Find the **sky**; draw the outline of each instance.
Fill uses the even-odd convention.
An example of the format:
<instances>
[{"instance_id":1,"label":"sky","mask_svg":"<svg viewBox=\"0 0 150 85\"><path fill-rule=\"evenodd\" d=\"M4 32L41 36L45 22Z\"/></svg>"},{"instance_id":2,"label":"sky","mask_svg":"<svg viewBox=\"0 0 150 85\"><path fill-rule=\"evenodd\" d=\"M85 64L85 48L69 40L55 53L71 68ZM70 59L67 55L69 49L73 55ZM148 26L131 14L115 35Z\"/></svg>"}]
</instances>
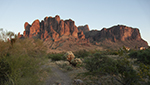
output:
<instances>
[{"instance_id":1,"label":"sky","mask_svg":"<svg viewBox=\"0 0 150 85\"><path fill-rule=\"evenodd\" d=\"M65 20L67 19L71 19L75 21L75 25L77 26L84 25L88 24L90 29L91 30L95 29L100 30L105 27L106 28L113 27L111 26L118 25L125 25L131 27L140 29L141 37L149 43L150 46L150 0L0 0L0 28L2 28L8 31L11 31L16 33L21 32L19 33L23 34L24 28L24 23L27 22L31 25L33 21L37 19L42 20L47 16L49 17L50 16L54 17L57 15L59 15L61 19Z\"/></svg>"}]
</instances>

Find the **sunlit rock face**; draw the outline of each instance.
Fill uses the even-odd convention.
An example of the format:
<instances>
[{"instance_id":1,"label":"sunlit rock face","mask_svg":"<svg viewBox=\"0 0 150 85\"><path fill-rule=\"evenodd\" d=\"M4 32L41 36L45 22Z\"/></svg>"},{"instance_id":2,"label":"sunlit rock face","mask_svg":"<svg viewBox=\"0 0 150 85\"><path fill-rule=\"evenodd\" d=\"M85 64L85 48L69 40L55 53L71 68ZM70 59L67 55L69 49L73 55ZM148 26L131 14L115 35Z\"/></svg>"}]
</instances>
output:
<instances>
[{"instance_id":1,"label":"sunlit rock face","mask_svg":"<svg viewBox=\"0 0 150 85\"><path fill-rule=\"evenodd\" d=\"M80 39L87 42L88 43L92 43L98 45L99 42L106 42L104 41L116 43L120 42L124 42L121 44L128 43L127 41L131 41L135 42L130 44L133 45L137 45L144 46L148 46L148 43L142 39L138 28L134 28L122 25L118 25L108 28L104 28L101 30L89 30L89 26L88 25L80 26L76 26L74 21L70 19L66 20L62 20L57 14L55 17L45 17L44 20L39 21L38 19L34 21L31 25L27 22L25 22L24 26L25 30L23 34L23 35L18 34L22 39L22 37L26 38L27 37L32 38L36 38L44 40L46 40L50 39L54 41L58 41L65 38L68 38L68 40L72 40L73 38L77 41L80 41Z\"/></svg>"},{"instance_id":2,"label":"sunlit rock face","mask_svg":"<svg viewBox=\"0 0 150 85\"><path fill-rule=\"evenodd\" d=\"M75 22L70 19L68 20L60 20L60 18L57 14L55 17L45 17L43 21L42 19L41 23L39 20L35 20L32 24L31 26L27 21L24 25L25 29L25 30L23 34L24 37L35 37L43 39L46 38L51 38L56 39L64 35L68 35L66 36L70 35L76 38L77 38L81 38L81 33L80 36L80 37L78 35L78 31L79 33L77 26L76 27ZM86 36L83 34L82 34L82 36ZM82 37L83 38L85 37Z\"/></svg>"}]
</instances>

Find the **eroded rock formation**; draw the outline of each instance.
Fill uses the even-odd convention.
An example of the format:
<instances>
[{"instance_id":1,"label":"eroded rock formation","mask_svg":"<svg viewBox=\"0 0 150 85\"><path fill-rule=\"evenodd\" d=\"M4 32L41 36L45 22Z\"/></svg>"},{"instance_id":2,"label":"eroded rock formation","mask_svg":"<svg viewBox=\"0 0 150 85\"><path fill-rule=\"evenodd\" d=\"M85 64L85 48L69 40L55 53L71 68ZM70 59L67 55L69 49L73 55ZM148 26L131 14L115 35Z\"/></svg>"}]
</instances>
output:
<instances>
[{"instance_id":1,"label":"eroded rock formation","mask_svg":"<svg viewBox=\"0 0 150 85\"><path fill-rule=\"evenodd\" d=\"M79 32L77 26L76 27L75 22L70 19L68 20L60 20L60 18L57 14L54 18L52 17L45 17L43 22L43 20L40 22L39 20L35 20L32 24L31 26L27 21L24 26L25 28L25 30L23 34L24 37L34 37L42 39L51 38L56 39L64 35L68 35L66 36L70 35L76 38L84 38L85 35L82 33L81 35L80 32L78 35L78 31Z\"/></svg>"},{"instance_id":2,"label":"eroded rock formation","mask_svg":"<svg viewBox=\"0 0 150 85\"><path fill-rule=\"evenodd\" d=\"M87 25L83 26L78 26L78 30L81 31L85 32L83 33L90 31L89 28L89 26Z\"/></svg>"},{"instance_id":3,"label":"eroded rock formation","mask_svg":"<svg viewBox=\"0 0 150 85\"><path fill-rule=\"evenodd\" d=\"M96 30L90 31L84 35L86 35L86 38L91 38L95 41L102 41L106 39L107 39L114 42L120 41L133 40L141 40L141 38L140 34L139 29L125 26L123 25L116 25L118 26L113 26L113 27L106 29L108 28L103 28L102 30L98 31Z\"/></svg>"},{"instance_id":4,"label":"eroded rock formation","mask_svg":"<svg viewBox=\"0 0 150 85\"><path fill-rule=\"evenodd\" d=\"M45 40L52 39L50 40L56 41L63 40L60 38L64 38L63 39L67 36L68 39L66 40L75 40L75 42L81 41L79 40L81 39L84 43L88 43L90 42L94 44L99 45L98 42L106 42L104 41L116 43L120 41L124 42L129 41L133 41L142 44L141 46L148 46L147 42L142 39L140 34L139 29L125 26L123 25L119 25L108 28L104 28L101 30L89 30L89 26L88 25L82 26L76 26L74 21L70 19L66 20L61 20L59 16L57 15L54 17L45 17L43 21L35 20L31 25L27 22L25 22L24 26L25 30L23 34L24 35L20 35L19 33L19 37L24 38L28 37L31 38L37 38Z\"/></svg>"}]
</instances>

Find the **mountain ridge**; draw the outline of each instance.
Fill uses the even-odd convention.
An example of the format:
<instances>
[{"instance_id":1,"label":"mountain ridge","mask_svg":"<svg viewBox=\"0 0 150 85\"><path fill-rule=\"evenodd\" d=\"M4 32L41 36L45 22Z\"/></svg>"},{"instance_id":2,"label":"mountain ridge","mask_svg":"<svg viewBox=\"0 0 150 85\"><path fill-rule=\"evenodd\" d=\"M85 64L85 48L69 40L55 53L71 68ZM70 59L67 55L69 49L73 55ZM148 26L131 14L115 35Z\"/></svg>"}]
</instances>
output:
<instances>
[{"instance_id":1,"label":"mountain ridge","mask_svg":"<svg viewBox=\"0 0 150 85\"><path fill-rule=\"evenodd\" d=\"M113 43L124 42L129 41L129 42L133 41L134 42L133 46L127 45L127 46L132 48L136 46L136 45L141 46L147 47L148 45L148 43L144 40L141 37L139 29L137 28L128 27L124 25L116 25L109 28L104 28L101 30L90 30L89 26L88 25L80 26L76 26L74 21L70 19L66 20L62 20L57 14L55 17L45 17L44 20L39 21L38 19L34 21L31 25L27 22L25 22L24 26L25 30L23 34L23 35L18 34L20 38L28 38L26 37L33 38L41 39L44 41L51 40L54 42L61 41L62 39L65 40L72 40L74 37L75 41L76 42L81 41L87 44L89 43L95 45L100 46L100 44L106 43L105 41Z\"/></svg>"}]
</instances>

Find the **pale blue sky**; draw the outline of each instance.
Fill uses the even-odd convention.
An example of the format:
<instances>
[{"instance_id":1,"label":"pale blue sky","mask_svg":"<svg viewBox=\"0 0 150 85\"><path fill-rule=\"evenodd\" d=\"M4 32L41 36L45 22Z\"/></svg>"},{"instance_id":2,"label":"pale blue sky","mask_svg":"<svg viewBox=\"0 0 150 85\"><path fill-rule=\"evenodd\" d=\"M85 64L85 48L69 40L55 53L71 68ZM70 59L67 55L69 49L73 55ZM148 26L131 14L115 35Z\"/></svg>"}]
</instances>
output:
<instances>
[{"instance_id":1,"label":"pale blue sky","mask_svg":"<svg viewBox=\"0 0 150 85\"><path fill-rule=\"evenodd\" d=\"M141 35L141 37L148 42L150 46L150 37L149 39L150 33L150 0L0 0L0 28L6 29L6 30L15 32L16 33L20 32L23 33L24 29L24 23L29 21L30 25L36 19L43 20L45 16L50 16L54 17L55 15L59 15L61 19L68 19L70 18L75 21L76 26L88 24L91 30L96 29L100 30L104 27L108 28L114 25L120 24L128 26L135 28L139 28Z\"/></svg>"}]
</instances>

